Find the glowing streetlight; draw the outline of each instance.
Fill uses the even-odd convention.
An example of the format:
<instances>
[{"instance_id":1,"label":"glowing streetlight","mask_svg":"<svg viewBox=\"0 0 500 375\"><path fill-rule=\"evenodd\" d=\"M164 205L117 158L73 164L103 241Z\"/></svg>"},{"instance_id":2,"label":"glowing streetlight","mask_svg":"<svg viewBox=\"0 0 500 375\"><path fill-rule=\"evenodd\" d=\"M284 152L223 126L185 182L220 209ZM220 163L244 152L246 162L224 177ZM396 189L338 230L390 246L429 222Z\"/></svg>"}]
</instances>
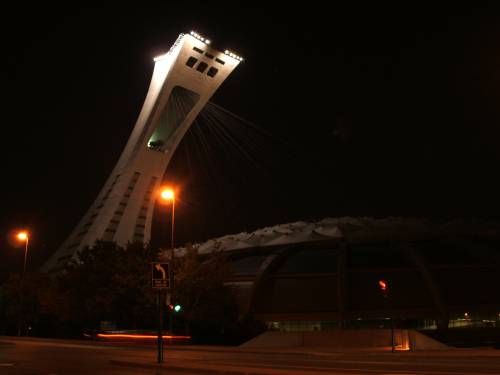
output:
<instances>
[{"instance_id":1,"label":"glowing streetlight","mask_svg":"<svg viewBox=\"0 0 500 375\"><path fill-rule=\"evenodd\" d=\"M27 240L28 236L27 232L26 232L22 231L24 232L20 232L17 234L17 238L21 241L23 241Z\"/></svg>"},{"instance_id":2,"label":"glowing streetlight","mask_svg":"<svg viewBox=\"0 0 500 375\"><path fill-rule=\"evenodd\" d=\"M159 195L161 200L165 203L172 202L171 221L171 238L170 261L170 269L173 270L174 256L174 246L175 244L174 239L175 217L175 201L176 195L173 189L168 187L164 187L166 188L162 188ZM172 294L173 280L170 286L170 290L168 291L166 303L170 306L170 302ZM169 318L169 328L170 334L172 334L173 320L173 316L172 311L170 311ZM158 302L160 305L160 291L159 289ZM159 338L161 333L161 328L159 331Z\"/></svg>"},{"instance_id":3,"label":"glowing streetlight","mask_svg":"<svg viewBox=\"0 0 500 375\"><path fill-rule=\"evenodd\" d=\"M167 188L161 191L161 198L165 201L173 201L175 196L173 189Z\"/></svg>"},{"instance_id":4,"label":"glowing streetlight","mask_svg":"<svg viewBox=\"0 0 500 375\"><path fill-rule=\"evenodd\" d=\"M25 242L25 249L24 264L23 273L27 272L26 271L27 255L28 251L29 237L29 233L26 231L19 231L16 236L19 241Z\"/></svg>"},{"instance_id":5,"label":"glowing streetlight","mask_svg":"<svg viewBox=\"0 0 500 375\"><path fill-rule=\"evenodd\" d=\"M20 283L20 290L23 291L23 285L24 275L26 271L27 256L28 250L29 238L29 234L28 232L24 230L25 231L21 231L16 234L16 238L21 242L25 242L25 246L24 263L23 272L21 276ZM21 336L22 332L22 329L24 325L24 319L23 315L19 315L18 330L18 336Z\"/></svg>"},{"instance_id":6,"label":"glowing streetlight","mask_svg":"<svg viewBox=\"0 0 500 375\"><path fill-rule=\"evenodd\" d=\"M175 216L175 193L173 189L171 188L163 188L161 191L160 196L163 202L172 202L171 233L171 247L172 255L173 257L174 242L174 238Z\"/></svg>"}]
</instances>

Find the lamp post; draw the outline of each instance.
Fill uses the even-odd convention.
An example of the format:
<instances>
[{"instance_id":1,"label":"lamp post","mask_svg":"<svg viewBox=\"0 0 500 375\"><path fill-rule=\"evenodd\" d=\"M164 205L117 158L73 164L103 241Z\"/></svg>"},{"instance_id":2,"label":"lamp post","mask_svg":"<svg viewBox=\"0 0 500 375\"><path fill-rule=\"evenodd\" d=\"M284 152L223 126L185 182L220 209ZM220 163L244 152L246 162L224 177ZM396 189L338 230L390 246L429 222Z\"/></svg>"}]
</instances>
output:
<instances>
[{"instance_id":1,"label":"lamp post","mask_svg":"<svg viewBox=\"0 0 500 375\"><path fill-rule=\"evenodd\" d=\"M17 233L17 239L20 241L24 241L25 243L24 266L23 269L23 275L26 271L27 258L29 239L29 233L26 231L21 231Z\"/></svg>"},{"instance_id":2,"label":"lamp post","mask_svg":"<svg viewBox=\"0 0 500 375\"><path fill-rule=\"evenodd\" d=\"M175 193L173 189L171 188L163 188L160 195L162 200L165 202L172 202L171 219L171 247L172 257L173 255L174 243L174 239L175 217Z\"/></svg>"},{"instance_id":3,"label":"lamp post","mask_svg":"<svg viewBox=\"0 0 500 375\"><path fill-rule=\"evenodd\" d=\"M16 237L20 242L24 241L25 243L24 261L23 272L21 276L20 283L20 295L24 294L23 293L23 285L24 277L26 270L27 258L29 239L29 234L28 232L24 230L17 233ZM18 331L18 336L21 336L22 330L22 328L24 324L23 322L22 311L19 312Z\"/></svg>"},{"instance_id":4,"label":"lamp post","mask_svg":"<svg viewBox=\"0 0 500 375\"><path fill-rule=\"evenodd\" d=\"M160 196L161 200L165 203L171 202L172 206L171 213L171 232L170 255L170 263L169 272L173 273L174 253L174 248L175 244L174 240L175 218L175 194L174 189L167 187L161 189ZM169 290L167 290L166 305L170 306L173 286L173 277L169 277L171 280L171 285L169 285ZM172 330L173 326L173 311L169 309L169 332L171 337L173 334Z\"/></svg>"}]
</instances>

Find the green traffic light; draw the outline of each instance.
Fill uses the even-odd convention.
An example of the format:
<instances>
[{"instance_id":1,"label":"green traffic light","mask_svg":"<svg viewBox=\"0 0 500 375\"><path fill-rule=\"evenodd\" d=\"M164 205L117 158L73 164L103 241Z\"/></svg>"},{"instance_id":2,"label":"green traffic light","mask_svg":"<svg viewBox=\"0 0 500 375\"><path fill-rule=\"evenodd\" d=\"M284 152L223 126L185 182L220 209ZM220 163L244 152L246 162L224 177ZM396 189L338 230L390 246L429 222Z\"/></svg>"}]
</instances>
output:
<instances>
[{"instance_id":1,"label":"green traffic light","mask_svg":"<svg viewBox=\"0 0 500 375\"><path fill-rule=\"evenodd\" d=\"M175 305L174 310L176 311L174 312L179 312L181 310L181 306L179 305Z\"/></svg>"}]
</instances>

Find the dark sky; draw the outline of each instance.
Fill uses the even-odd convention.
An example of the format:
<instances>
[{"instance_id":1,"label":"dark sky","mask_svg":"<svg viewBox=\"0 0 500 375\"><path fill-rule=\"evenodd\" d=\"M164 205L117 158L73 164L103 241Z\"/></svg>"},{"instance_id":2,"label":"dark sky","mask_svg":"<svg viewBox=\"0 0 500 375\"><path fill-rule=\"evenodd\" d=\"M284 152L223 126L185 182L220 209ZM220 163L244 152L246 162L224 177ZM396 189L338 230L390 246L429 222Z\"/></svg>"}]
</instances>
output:
<instances>
[{"instance_id":1,"label":"dark sky","mask_svg":"<svg viewBox=\"0 0 500 375\"><path fill-rule=\"evenodd\" d=\"M455 3L428 6L423 2L366 2L344 2L349 5L302 2L300 8L288 2L270 7L251 2L231 2L226 6L192 1L140 8L122 5L103 8L51 7L21 7L2 10L0 75L2 102L0 159L2 168L0 275L22 267L22 252L8 244L9 230L26 226L33 232L29 263L34 269L59 245L92 202L121 153L139 113L153 70L153 57L168 50L180 32L195 31L212 39L214 47L234 50L246 59L214 95L213 102L248 120L263 130L237 123L228 130L245 152L236 152L205 128L189 132L177 151L166 176L181 186L182 192L176 213L178 243L204 240L211 237L301 219L318 219L328 216L424 216L444 218L461 217L499 219L500 104L500 9L491 5L457 7ZM157 213L152 240L160 244L167 241L164 217L168 213L163 209ZM200 130L204 133L211 149L197 147Z\"/></svg>"}]
</instances>

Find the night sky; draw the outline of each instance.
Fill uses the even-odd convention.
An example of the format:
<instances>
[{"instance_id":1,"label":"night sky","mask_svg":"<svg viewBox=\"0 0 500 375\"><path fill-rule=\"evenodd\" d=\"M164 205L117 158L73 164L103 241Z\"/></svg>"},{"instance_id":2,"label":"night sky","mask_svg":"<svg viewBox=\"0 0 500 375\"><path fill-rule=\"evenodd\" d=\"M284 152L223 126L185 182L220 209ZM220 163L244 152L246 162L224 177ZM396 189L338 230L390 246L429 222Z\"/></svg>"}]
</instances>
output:
<instances>
[{"instance_id":1,"label":"night sky","mask_svg":"<svg viewBox=\"0 0 500 375\"><path fill-rule=\"evenodd\" d=\"M312 220L330 216L410 216L499 219L500 104L500 7L487 6L427 5L423 2L376 2L326 6L303 1L300 6L244 6L232 1L227 7L192 1L138 8L123 5L104 8L26 7L2 10L0 72L2 104L0 147L2 193L0 223L0 279L9 271L21 271L23 252L9 244L9 230L27 226L32 232L28 268L35 269L57 248L88 208L114 166L130 134L145 97L153 69L153 57L167 51L179 33L194 30L212 40L214 48L232 50L246 58L211 100L255 125L236 124L228 130L242 151L238 151L211 135L209 127L189 132L177 151L165 177L182 188L176 211L177 243L195 242L218 236L296 220ZM156 212L153 241L159 245L168 243L164 207ZM202 130L211 147L200 149L197 137Z\"/></svg>"}]
</instances>

